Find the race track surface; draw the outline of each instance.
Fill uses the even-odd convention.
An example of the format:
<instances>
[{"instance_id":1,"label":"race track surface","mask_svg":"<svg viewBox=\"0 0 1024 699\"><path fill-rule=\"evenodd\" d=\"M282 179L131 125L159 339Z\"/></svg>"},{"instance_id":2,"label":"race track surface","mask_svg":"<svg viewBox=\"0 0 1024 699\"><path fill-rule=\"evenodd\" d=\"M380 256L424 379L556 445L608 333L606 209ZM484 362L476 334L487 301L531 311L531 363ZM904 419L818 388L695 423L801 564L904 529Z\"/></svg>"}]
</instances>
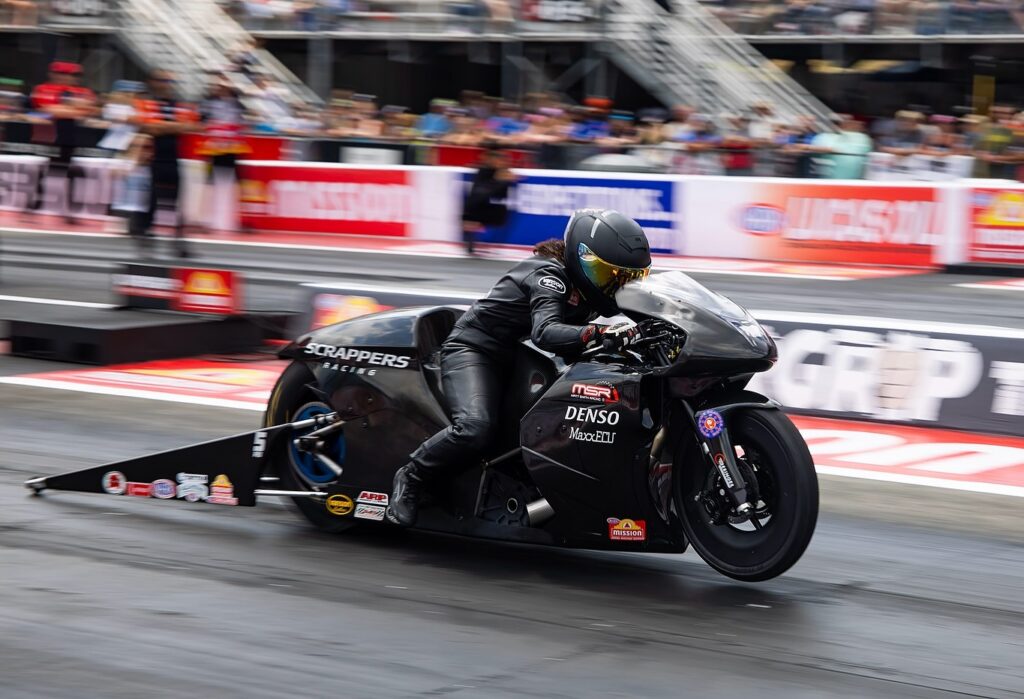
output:
<instances>
[{"instance_id":1,"label":"race track surface","mask_svg":"<svg viewBox=\"0 0 1024 699\"><path fill-rule=\"evenodd\" d=\"M313 531L286 506L272 501L250 510L59 492L31 498L20 484L30 475L49 474L252 428L258 414L5 385L0 388L0 695L3 699L107 697L738 697L1018 697L1024 695L1024 522L1017 498L974 496L933 489L891 489L879 483L851 490L843 479L823 479L823 509L816 536L802 561L782 578L754 586L721 577L689 553L683 557L583 552L495 544L432 536L367 534L333 537ZM996 516L979 525L962 512L965 503Z\"/></svg>"}]
</instances>

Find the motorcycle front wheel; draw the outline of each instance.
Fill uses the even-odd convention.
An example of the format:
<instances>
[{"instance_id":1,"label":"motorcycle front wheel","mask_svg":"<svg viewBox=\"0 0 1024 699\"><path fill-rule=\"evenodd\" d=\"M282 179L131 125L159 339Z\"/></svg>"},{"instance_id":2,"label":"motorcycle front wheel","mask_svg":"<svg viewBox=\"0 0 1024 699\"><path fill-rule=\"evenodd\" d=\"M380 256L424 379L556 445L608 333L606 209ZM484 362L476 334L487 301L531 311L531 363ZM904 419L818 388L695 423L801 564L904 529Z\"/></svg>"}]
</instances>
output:
<instances>
[{"instance_id":1,"label":"motorcycle front wheel","mask_svg":"<svg viewBox=\"0 0 1024 699\"><path fill-rule=\"evenodd\" d=\"M274 388L264 419L265 427L307 419L317 415L332 412L332 408L321 401L309 388L315 377L302 362L294 362L285 369ZM325 490L337 477L311 454L299 452L291 442L303 432L293 432L271 445L270 458L279 481L280 490L305 491ZM350 517L339 517L327 511L323 499L308 497L292 497L292 501L301 514L319 529L333 533L345 532L356 525ZM344 463L344 436L340 435L332 438L327 447L336 463Z\"/></svg>"},{"instance_id":2,"label":"motorcycle front wheel","mask_svg":"<svg viewBox=\"0 0 1024 699\"><path fill-rule=\"evenodd\" d=\"M819 500L817 477L812 458L802 437L788 417L778 410L750 409L730 412L725 422L740 470L747 482L756 513L748 518L736 517L721 478L711 462L701 451L695 438L682 438L674 469L674 502L688 539L702 559L720 573L735 579L751 582L767 580L783 573L799 560L811 540L816 524Z\"/></svg>"}]
</instances>

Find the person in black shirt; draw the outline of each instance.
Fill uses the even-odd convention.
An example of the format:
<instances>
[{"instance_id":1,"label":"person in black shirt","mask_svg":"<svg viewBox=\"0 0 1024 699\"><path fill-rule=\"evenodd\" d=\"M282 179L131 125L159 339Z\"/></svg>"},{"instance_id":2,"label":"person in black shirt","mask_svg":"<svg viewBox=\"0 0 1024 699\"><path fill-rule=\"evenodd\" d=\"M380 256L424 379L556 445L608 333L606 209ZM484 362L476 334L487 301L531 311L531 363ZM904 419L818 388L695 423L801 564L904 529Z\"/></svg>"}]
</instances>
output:
<instances>
[{"instance_id":1,"label":"person in black shirt","mask_svg":"<svg viewBox=\"0 0 1024 699\"><path fill-rule=\"evenodd\" d=\"M509 188L517 178L508 168L508 158L502 150L488 147L481 156L480 164L464 202L462 219L464 240L468 255L475 255L475 238L489 226L501 226L506 222L508 213L507 207L503 200L507 197Z\"/></svg>"},{"instance_id":2,"label":"person in black shirt","mask_svg":"<svg viewBox=\"0 0 1024 699\"><path fill-rule=\"evenodd\" d=\"M649 244L642 228L635 221L615 211L579 210L571 216L563 240L554 239L536 245L534 256L517 264L494 285L487 297L474 303L456 323L441 349L442 386L450 408L451 424L427 440L411 456L411 462L397 471L386 515L390 522L409 527L417 520L419 493L423 485L451 476L458 466L471 464L487 449L496 434L504 376L509 375L517 345L528 336L538 348L570 358L578 355L588 346L609 339L621 349L636 338L635 324L628 322L602 327L590 323L597 315L616 316L615 294L626 282L647 277L651 263Z\"/></svg>"},{"instance_id":3,"label":"person in black shirt","mask_svg":"<svg viewBox=\"0 0 1024 699\"><path fill-rule=\"evenodd\" d=\"M163 207L173 212L177 256L187 258L191 254L184 237L184 223L179 208L180 181L178 155L180 135L198 130L198 115L192 106L174 99L174 78L168 71L158 70L151 75L149 82L151 97L141 102L139 111L140 131L153 136L153 153L150 165L151 185L149 205L142 224L147 232L152 228L158 208Z\"/></svg>"}]
</instances>

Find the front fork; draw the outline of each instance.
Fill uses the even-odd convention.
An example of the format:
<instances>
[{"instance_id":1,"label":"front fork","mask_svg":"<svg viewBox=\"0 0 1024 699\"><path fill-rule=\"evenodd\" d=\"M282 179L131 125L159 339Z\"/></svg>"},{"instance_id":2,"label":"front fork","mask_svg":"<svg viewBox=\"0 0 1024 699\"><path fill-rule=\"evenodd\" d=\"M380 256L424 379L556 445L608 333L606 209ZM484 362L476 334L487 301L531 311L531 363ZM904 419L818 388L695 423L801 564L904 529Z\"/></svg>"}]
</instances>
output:
<instances>
[{"instance_id":1,"label":"front fork","mask_svg":"<svg viewBox=\"0 0 1024 699\"><path fill-rule=\"evenodd\" d=\"M695 413L687 405L688 413L693 417L703 453L710 461L721 477L728 497L737 515L745 517L753 513L754 507L750 500L750 492L747 483L738 466L734 449L728 434L727 424L724 416L739 408L777 409L780 405L773 400L766 403L736 403L705 410Z\"/></svg>"}]
</instances>

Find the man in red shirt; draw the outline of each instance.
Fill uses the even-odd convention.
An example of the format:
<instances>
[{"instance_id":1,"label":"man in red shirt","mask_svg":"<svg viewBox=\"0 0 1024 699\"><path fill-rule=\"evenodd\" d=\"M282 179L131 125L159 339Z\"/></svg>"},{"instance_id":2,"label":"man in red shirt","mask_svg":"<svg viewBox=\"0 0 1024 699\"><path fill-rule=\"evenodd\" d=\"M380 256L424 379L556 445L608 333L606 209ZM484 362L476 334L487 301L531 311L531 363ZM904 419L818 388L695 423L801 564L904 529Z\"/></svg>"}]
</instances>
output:
<instances>
[{"instance_id":1,"label":"man in red shirt","mask_svg":"<svg viewBox=\"0 0 1024 699\"><path fill-rule=\"evenodd\" d=\"M53 125L52 136L47 140L57 148L57 155L50 160L48 172L65 179L65 219L71 220L74 179L81 174L70 166L78 138L78 121L92 114L96 108L96 98L91 90L78 84L82 66L76 63L57 61L49 65L50 81L36 86L31 95L31 103L34 110L48 115ZM29 208L38 209L42 203L42 194L45 177L41 176L39 180L39 195Z\"/></svg>"}]
</instances>

